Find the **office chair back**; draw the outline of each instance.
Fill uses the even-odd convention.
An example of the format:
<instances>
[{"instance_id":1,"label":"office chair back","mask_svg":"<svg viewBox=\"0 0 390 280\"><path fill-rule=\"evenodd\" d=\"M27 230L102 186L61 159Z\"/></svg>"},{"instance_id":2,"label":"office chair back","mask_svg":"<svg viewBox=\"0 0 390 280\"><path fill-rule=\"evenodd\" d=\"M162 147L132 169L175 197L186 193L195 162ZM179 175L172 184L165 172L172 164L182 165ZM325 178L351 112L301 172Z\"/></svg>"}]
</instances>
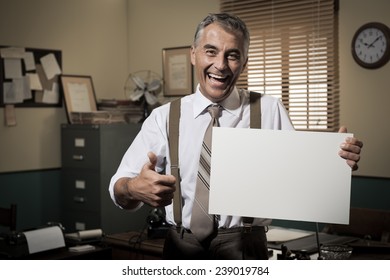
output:
<instances>
[{"instance_id":1,"label":"office chair back","mask_svg":"<svg viewBox=\"0 0 390 280\"><path fill-rule=\"evenodd\" d=\"M16 211L17 207L16 204L11 204L10 208L6 208L0 207L0 225L6 227L7 227L11 230L9 231L15 231L16 229Z\"/></svg>"}]
</instances>

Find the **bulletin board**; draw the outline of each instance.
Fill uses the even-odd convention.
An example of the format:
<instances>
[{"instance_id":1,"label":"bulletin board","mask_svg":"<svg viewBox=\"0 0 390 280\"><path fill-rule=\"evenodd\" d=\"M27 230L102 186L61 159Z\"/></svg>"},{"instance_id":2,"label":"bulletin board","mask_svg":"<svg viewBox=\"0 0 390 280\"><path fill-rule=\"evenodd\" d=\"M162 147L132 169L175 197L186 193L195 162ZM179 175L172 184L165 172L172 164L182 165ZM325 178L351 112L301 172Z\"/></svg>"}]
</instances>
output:
<instances>
[{"instance_id":1,"label":"bulletin board","mask_svg":"<svg viewBox=\"0 0 390 280\"><path fill-rule=\"evenodd\" d=\"M16 107L62 107L62 97L60 96L59 81L59 77L62 72L62 54L60 50L41 49L33 48L16 47L6 46L0 46L0 107L5 107L8 103Z\"/></svg>"}]
</instances>

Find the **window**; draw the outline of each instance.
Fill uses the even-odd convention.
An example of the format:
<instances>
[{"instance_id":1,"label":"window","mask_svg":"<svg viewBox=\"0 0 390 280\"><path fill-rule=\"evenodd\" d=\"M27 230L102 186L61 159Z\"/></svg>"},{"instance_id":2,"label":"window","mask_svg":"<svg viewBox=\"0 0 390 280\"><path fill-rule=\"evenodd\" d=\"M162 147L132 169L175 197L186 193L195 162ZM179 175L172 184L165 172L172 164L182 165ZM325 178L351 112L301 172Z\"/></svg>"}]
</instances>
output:
<instances>
[{"instance_id":1,"label":"window","mask_svg":"<svg viewBox=\"0 0 390 280\"><path fill-rule=\"evenodd\" d=\"M333 0L221 0L221 11L235 14L245 21L251 34L251 42L249 50L248 67L238 81L237 86L279 97L283 101L296 130L338 131L339 123L339 88L337 15L336 17L337 3Z\"/></svg>"}]
</instances>

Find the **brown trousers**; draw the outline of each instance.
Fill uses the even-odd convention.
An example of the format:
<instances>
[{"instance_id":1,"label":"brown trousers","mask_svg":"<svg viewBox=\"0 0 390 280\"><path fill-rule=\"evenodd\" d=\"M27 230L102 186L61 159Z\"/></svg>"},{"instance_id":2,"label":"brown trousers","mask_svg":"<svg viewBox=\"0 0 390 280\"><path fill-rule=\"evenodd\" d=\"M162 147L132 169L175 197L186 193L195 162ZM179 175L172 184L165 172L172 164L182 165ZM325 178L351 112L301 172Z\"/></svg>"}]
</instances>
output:
<instances>
[{"instance_id":1,"label":"brown trousers","mask_svg":"<svg viewBox=\"0 0 390 280\"><path fill-rule=\"evenodd\" d=\"M224 229L219 229L217 234L205 242L201 244L189 230L177 230L174 226L169 230L165 241L163 255L163 259L177 260L188 259L197 260L205 260L212 259L216 260L231 259L246 260L261 259L263 260L268 259L267 241L264 227L258 226L254 226L250 232L244 232L242 228Z\"/></svg>"}]
</instances>

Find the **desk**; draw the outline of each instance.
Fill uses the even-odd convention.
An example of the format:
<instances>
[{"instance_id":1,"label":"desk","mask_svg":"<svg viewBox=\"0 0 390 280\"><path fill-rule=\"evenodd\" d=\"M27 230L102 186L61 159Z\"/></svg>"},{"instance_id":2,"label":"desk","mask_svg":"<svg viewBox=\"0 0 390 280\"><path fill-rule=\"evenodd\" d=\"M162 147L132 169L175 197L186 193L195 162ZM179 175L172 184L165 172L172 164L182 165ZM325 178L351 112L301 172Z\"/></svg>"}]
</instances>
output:
<instances>
[{"instance_id":1,"label":"desk","mask_svg":"<svg viewBox=\"0 0 390 280\"><path fill-rule=\"evenodd\" d=\"M357 247L353 248L352 254L349 260L390 260L390 250L381 248L370 248ZM273 250L273 254L270 258L270 260L278 260L278 254L282 254L281 250L271 249ZM312 260L318 260L318 253L314 253L309 256L311 261Z\"/></svg>"},{"instance_id":2,"label":"desk","mask_svg":"<svg viewBox=\"0 0 390 280\"><path fill-rule=\"evenodd\" d=\"M146 235L138 232L123 232L125 233L120 233L108 235L102 240L104 245L112 249L112 259L133 259L156 260L162 259L164 239L147 239ZM353 252L350 259L355 260L390 260L390 243L388 247L383 245L383 243L371 242L371 246L364 246L359 239L354 241L355 242L347 243L353 247ZM273 256L269 259L277 259L277 254L281 252L274 247ZM310 258L316 260L318 256L317 250L310 255ZM286 246L291 244L289 242L285 242ZM303 240L301 236L300 240Z\"/></svg>"},{"instance_id":3,"label":"desk","mask_svg":"<svg viewBox=\"0 0 390 280\"><path fill-rule=\"evenodd\" d=\"M157 260L162 259L164 242L164 239L147 239L146 235L139 232L123 232L125 233L120 233L108 235L104 237L103 242L105 244L112 249L112 259L134 259L153 260Z\"/></svg>"},{"instance_id":4,"label":"desk","mask_svg":"<svg viewBox=\"0 0 390 280\"><path fill-rule=\"evenodd\" d=\"M100 246L96 245L94 250L87 251L83 252L70 252L68 247L66 247L50 250L22 256L16 257L11 256L13 255L0 254L0 259L17 260L112 260L112 248L105 246Z\"/></svg>"},{"instance_id":5,"label":"desk","mask_svg":"<svg viewBox=\"0 0 390 280\"><path fill-rule=\"evenodd\" d=\"M310 232L292 229L270 227L268 234L269 247L275 251L271 259L277 259L277 254L281 253L280 247L284 244L292 253L297 254L304 252L311 257L310 259L318 259L318 246L316 240L315 232ZM329 234L321 232L319 234L319 240L320 244L345 244L352 247L352 254L350 258L352 260L390 260L390 243L384 242L364 240L358 237L338 235L336 234ZM269 241L275 241L279 238L279 242L273 243Z\"/></svg>"},{"instance_id":6,"label":"desk","mask_svg":"<svg viewBox=\"0 0 390 280\"><path fill-rule=\"evenodd\" d=\"M22 259L45 260L108 260L112 259L112 251L110 247L105 247L95 246L96 247L94 250L82 252L70 252L68 248L63 248L42 252L29 255Z\"/></svg>"}]
</instances>

